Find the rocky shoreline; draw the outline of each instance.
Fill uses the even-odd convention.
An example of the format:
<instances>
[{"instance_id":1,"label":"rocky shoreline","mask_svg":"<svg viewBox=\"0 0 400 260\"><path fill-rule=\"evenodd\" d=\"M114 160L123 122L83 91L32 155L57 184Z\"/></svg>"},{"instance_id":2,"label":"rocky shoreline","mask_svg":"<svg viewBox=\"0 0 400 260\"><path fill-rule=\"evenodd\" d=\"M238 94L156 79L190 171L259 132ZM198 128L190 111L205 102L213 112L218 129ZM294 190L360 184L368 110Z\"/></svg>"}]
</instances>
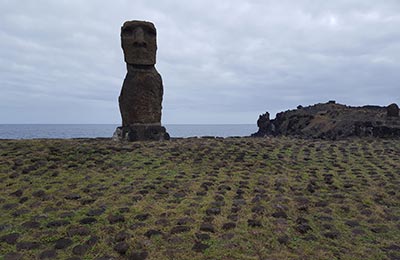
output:
<instances>
[{"instance_id":1,"label":"rocky shoreline","mask_svg":"<svg viewBox=\"0 0 400 260\"><path fill-rule=\"evenodd\" d=\"M259 131L251 135L254 137L275 136L291 136L304 138L325 139L333 140L352 137L400 138L400 125L399 108L396 104L392 104L386 107L368 105L360 107L354 107L338 104L334 101L312 105L307 107L299 106L296 109L278 113L275 119L270 120L268 112L259 116L257 123Z\"/></svg>"}]
</instances>

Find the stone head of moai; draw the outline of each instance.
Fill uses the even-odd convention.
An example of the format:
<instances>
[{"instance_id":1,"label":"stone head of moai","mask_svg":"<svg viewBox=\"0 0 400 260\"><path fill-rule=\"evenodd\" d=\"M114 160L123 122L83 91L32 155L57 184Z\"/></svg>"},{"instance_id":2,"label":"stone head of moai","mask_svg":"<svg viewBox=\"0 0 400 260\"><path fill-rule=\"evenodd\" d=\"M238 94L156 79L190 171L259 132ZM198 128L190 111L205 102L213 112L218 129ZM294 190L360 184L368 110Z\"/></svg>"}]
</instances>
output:
<instances>
[{"instance_id":1,"label":"stone head of moai","mask_svg":"<svg viewBox=\"0 0 400 260\"><path fill-rule=\"evenodd\" d=\"M153 23L144 21L126 21L121 28L121 43L124 54L125 62L131 65L154 65L156 62L156 52L157 48L156 37L156 29Z\"/></svg>"}]
</instances>

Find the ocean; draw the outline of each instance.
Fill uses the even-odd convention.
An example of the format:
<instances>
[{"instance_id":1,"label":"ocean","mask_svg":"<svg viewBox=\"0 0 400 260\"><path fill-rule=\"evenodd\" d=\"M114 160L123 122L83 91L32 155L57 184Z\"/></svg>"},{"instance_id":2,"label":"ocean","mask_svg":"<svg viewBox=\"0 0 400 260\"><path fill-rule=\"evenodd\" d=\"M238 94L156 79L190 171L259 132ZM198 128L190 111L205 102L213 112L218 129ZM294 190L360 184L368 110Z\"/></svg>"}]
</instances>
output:
<instances>
[{"instance_id":1,"label":"ocean","mask_svg":"<svg viewBox=\"0 0 400 260\"><path fill-rule=\"evenodd\" d=\"M118 125L112 124L0 124L0 139L27 139L50 138L60 138L64 139L73 138L85 138L108 137L112 137L115 130ZM254 124L211 124L207 125L181 124L167 124L165 126L171 137L217 136L219 137L240 136L248 136L257 131L257 126Z\"/></svg>"}]
</instances>

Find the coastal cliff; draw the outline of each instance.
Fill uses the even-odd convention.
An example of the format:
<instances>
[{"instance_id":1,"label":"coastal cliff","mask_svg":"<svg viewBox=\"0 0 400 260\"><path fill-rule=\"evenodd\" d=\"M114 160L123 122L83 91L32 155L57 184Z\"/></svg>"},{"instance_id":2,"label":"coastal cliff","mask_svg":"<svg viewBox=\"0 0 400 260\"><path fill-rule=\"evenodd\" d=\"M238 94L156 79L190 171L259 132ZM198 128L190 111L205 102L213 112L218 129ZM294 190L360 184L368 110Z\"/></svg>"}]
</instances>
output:
<instances>
[{"instance_id":1,"label":"coastal cliff","mask_svg":"<svg viewBox=\"0 0 400 260\"><path fill-rule=\"evenodd\" d=\"M252 134L253 137L274 136L291 136L307 138L315 138L336 140L336 139L352 137L379 137L383 138L390 137L400 137L400 124L399 109L396 104L392 104L386 107L376 106L370 106L355 107L338 104L333 100L328 102L305 107L299 106L296 109L278 113L275 119L270 120L268 112L259 116L257 124L259 128L258 132Z\"/></svg>"}]
</instances>

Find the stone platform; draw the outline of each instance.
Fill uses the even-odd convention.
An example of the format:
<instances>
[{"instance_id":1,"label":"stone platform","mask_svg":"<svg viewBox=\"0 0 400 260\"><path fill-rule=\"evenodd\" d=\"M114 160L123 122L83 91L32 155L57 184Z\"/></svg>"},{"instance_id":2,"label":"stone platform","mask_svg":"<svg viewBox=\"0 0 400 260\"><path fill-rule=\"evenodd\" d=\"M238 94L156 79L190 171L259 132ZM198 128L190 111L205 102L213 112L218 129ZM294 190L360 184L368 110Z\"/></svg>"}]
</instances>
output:
<instances>
[{"instance_id":1,"label":"stone platform","mask_svg":"<svg viewBox=\"0 0 400 260\"><path fill-rule=\"evenodd\" d=\"M117 127L113 135L113 139L119 141L141 141L145 140L152 141L158 141L169 140L170 138L169 134L166 131L165 127L157 124L133 124L135 125Z\"/></svg>"}]
</instances>

